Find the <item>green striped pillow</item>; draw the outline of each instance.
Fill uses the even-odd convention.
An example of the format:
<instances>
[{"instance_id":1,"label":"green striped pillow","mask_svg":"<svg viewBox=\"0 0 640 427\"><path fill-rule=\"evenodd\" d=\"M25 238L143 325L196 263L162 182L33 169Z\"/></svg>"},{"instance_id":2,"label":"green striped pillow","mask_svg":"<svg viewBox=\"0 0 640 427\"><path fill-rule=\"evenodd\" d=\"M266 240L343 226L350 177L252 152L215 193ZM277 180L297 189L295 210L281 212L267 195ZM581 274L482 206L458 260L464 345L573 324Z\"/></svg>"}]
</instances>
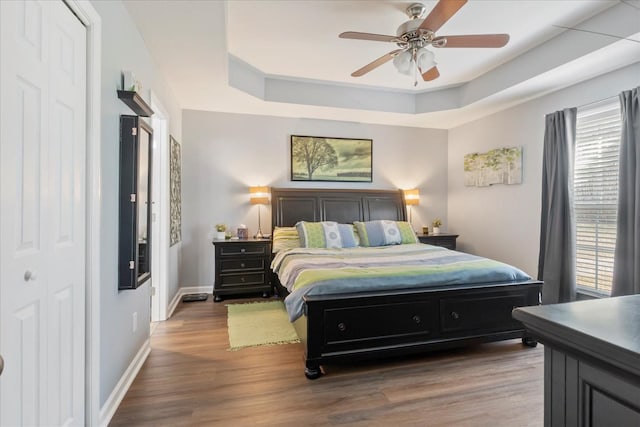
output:
<instances>
[{"instance_id":1,"label":"green striped pillow","mask_svg":"<svg viewBox=\"0 0 640 427\"><path fill-rule=\"evenodd\" d=\"M354 231L353 226L349 224L340 224L334 221L312 222L301 221L296 224L296 228L300 237L300 246L308 248L350 248L358 246Z\"/></svg>"},{"instance_id":2,"label":"green striped pillow","mask_svg":"<svg viewBox=\"0 0 640 427\"><path fill-rule=\"evenodd\" d=\"M398 227L401 234L401 244L409 244L418 243L418 238L410 223L405 221L397 221L396 223Z\"/></svg>"},{"instance_id":3,"label":"green striped pillow","mask_svg":"<svg viewBox=\"0 0 640 427\"><path fill-rule=\"evenodd\" d=\"M282 250L300 247L300 241L298 233L296 227L275 227L273 232L272 241L272 252L276 253Z\"/></svg>"},{"instance_id":4,"label":"green striped pillow","mask_svg":"<svg viewBox=\"0 0 640 427\"><path fill-rule=\"evenodd\" d=\"M411 226L408 222L400 221L380 220L375 221L359 222L354 222L360 241L360 246L367 247L417 243L418 241L417 237Z\"/></svg>"}]
</instances>

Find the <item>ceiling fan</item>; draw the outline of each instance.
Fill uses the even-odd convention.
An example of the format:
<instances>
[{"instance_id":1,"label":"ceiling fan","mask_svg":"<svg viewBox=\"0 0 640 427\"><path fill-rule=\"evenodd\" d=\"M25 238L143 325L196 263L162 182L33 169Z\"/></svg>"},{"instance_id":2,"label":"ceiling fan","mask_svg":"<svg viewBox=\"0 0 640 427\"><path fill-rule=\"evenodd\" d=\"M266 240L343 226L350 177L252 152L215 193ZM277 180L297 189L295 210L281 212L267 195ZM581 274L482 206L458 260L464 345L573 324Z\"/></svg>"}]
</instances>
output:
<instances>
[{"instance_id":1,"label":"ceiling fan","mask_svg":"<svg viewBox=\"0 0 640 427\"><path fill-rule=\"evenodd\" d=\"M497 48L505 46L509 40L509 34L456 35L448 36L436 36L436 33L468 0L440 0L426 18L420 18L425 14L426 8L422 3L413 3L405 10L410 19L398 27L396 36L347 31L340 34L339 38L389 42L395 43L399 48L384 55L352 73L352 77L360 77L392 59L395 66L400 73L410 75L414 72L414 87L418 82L417 74L420 73L424 81L430 81L439 77L434 54L425 47L430 45L435 48Z\"/></svg>"}]
</instances>

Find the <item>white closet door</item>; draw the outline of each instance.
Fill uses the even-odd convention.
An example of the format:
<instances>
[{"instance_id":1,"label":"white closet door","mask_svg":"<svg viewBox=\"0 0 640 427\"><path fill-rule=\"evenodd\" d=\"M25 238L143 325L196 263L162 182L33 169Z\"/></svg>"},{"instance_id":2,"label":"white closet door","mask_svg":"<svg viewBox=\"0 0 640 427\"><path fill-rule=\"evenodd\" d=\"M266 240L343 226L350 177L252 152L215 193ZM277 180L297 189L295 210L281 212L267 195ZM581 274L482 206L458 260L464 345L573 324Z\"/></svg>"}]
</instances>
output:
<instances>
[{"instance_id":1,"label":"white closet door","mask_svg":"<svg viewBox=\"0 0 640 427\"><path fill-rule=\"evenodd\" d=\"M85 329L85 256L86 74L86 30L63 1L39 1L0 1L0 214L0 353L6 362L0 380L0 425L84 425Z\"/></svg>"}]
</instances>

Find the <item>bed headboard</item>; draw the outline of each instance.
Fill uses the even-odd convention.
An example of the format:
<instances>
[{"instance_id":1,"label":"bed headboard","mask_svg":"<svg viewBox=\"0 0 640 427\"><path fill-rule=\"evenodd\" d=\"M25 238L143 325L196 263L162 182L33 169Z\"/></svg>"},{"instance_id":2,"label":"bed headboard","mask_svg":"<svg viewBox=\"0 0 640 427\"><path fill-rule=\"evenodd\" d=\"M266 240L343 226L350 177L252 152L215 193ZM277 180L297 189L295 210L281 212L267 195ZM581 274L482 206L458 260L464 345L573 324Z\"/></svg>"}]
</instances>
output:
<instances>
[{"instance_id":1,"label":"bed headboard","mask_svg":"<svg viewBox=\"0 0 640 427\"><path fill-rule=\"evenodd\" d=\"M382 219L406 221L406 210L403 192L399 190L366 190L306 189L272 188L271 193L272 215L272 227L293 226L299 221L335 221L341 223L352 223L356 221L383 220Z\"/></svg>"}]
</instances>

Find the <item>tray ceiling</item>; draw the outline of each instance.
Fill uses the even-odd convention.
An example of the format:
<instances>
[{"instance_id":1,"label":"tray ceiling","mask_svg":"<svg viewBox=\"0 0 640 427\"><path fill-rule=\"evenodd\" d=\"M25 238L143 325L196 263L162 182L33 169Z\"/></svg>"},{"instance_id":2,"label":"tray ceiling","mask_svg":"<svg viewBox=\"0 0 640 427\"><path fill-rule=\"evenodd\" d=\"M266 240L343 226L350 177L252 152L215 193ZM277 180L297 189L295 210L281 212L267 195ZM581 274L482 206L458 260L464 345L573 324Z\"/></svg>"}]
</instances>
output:
<instances>
[{"instance_id":1,"label":"tray ceiling","mask_svg":"<svg viewBox=\"0 0 640 427\"><path fill-rule=\"evenodd\" d=\"M506 47L498 49L433 49L441 77L431 82L421 82L414 88L412 78L399 74L390 62L359 78L349 76L355 70L396 47L391 43L338 39L340 31L357 31L394 35L397 27L408 19L404 11L411 2L383 1L170 1L154 2L129 0L123 3L131 14L156 62L183 109L203 110L344 120L348 109L348 120L401 125L448 128L534 97L640 61L640 43L581 31L566 30L558 27L572 27L640 40L640 1L582 0L543 1L471 0L438 31L438 35L459 34L508 33L512 37ZM437 2L423 1L428 12Z\"/></svg>"}]
</instances>

